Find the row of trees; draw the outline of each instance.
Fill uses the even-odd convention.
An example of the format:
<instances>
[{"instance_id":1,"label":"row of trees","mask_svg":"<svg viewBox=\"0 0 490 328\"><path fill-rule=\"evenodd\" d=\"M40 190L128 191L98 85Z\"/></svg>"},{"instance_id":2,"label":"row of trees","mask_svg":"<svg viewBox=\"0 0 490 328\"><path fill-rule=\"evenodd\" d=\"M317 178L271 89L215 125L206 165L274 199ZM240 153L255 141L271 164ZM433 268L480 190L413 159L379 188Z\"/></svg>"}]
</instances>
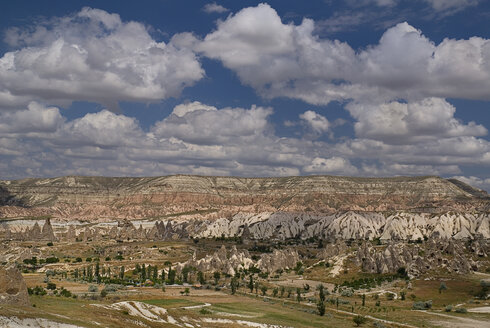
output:
<instances>
[{"instance_id":1,"label":"row of trees","mask_svg":"<svg viewBox=\"0 0 490 328\"><path fill-rule=\"evenodd\" d=\"M143 284L147 283L158 284L175 284L192 283L197 282L204 286L207 282L205 274L194 267L185 266L178 275L176 270L172 268L172 263L167 261L161 269L156 265L136 264L134 270L126 271L125 266L115 267L100 266L99 262L80 268L76 268L72 273L72 277L76 280L82 280L91 283L132 284ZM222 276L221 272L215 271L212 276L215 285L217 286Z\"/></svg>"}]
</instances>

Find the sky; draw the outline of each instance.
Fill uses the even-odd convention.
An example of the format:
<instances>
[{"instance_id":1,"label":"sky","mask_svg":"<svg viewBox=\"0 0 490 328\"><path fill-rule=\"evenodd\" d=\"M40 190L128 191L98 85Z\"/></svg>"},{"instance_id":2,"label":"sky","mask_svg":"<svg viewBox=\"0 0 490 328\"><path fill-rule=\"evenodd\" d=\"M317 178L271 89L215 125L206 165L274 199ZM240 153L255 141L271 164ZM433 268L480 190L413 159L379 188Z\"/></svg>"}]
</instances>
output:
<instances>
[{"instance_id":1,"label":"sky","mask_svg":"<svg viewBox=\"0 0 490 328\"><path fill-rule=\"evenodd\" d=\"M156 176L178 174L261 177L265 176L338 175L375 177L433 175L459 179L476 187L490 191L490 0L323 0L299 1L277 0L266 2L226 0L213 2L168 0L114 1L18 1L2 1L0 8L0 180L73 175L110 176Z\"/></svg>"}]
</instances>

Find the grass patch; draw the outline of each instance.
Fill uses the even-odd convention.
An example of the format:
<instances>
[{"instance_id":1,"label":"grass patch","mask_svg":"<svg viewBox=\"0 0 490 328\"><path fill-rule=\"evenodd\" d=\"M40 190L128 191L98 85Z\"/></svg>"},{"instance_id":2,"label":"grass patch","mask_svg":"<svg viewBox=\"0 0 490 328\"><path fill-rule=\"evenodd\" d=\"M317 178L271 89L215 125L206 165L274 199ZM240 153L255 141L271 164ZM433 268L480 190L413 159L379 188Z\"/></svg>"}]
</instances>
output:
<instances>
[{"instance_id":1,"label":"grass patch","mask_svg":"<svg viewBox=\"0 0 490 328\"><path fill-rule=\"evenodd\" d=\"M142 300L140 301L151 305L152 305L164 307L178 307L193 306L200 305L204 304L204 303L192 301L193 300L183 299L152 299L148 300Z\"/></svg>"}]
</instances>

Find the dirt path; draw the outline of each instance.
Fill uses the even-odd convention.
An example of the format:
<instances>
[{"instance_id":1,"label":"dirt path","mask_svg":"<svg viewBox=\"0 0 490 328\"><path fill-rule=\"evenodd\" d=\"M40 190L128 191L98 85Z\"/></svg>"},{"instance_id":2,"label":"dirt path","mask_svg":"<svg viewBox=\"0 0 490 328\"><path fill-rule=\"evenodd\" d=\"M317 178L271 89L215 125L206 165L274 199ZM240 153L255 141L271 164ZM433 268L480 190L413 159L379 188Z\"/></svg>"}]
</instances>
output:
<instances>
[{"instance_id":1,"label":"dirt path","mask_svg":"<svg viewBox=\"0 0 490 328\"><path fill-rule=\"evenodd\" d=\"M467 318L458 317L445 314L427 311L420 311L428 314L448 319L451 320L444 320L442 319L434 322L446 328L490 328L490 322Z\"/></svg>"},{"instance_id":2,"label":"dirt path","mask_svg":"<svg viewBox=\"0 0 490 328\"><path fill-rule=\"evenodd\" d=\"M490 313L490 306L485 306L487 307L479 307L468 309L468 312L477 313Z\"/></svg>"}]
</instances>

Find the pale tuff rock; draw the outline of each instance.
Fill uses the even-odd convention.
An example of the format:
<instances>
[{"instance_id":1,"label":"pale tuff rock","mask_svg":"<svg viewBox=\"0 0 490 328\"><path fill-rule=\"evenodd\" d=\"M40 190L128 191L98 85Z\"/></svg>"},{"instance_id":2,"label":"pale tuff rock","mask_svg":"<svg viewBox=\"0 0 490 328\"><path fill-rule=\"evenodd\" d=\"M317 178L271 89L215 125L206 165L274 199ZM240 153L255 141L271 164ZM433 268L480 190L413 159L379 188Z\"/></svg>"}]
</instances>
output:
<instances>
[{"instance_id":1,"label":"pale tuff rock","mask_svg":"<svg viewBox=\"0 0 490 328\"><path fill-rule=\"evenodd\" d=\"M50 219L48 218L43 226L41 234L41 239L44 240L55 241L56 239L56 238L54 234Z\"/></svg>"},{"instance_id":2,"label":"pale tuff rock","mask_svg":"<svg viewBox=\"0 0 490 328\"><path fill-rule=\"evenodd\" d=\"M318 257L323 260L328 261L333 257L347 253L348 249L347 244L346 246L345 242L340 241L333 244L327 244L323 250L319 253Z\"/></svg>"},{"instance_id":3,"label":"pale tuff rock","mask_svg":"<svg viewBox=\"0 0 490 328\"><path fill-rule=\"evenodd\" d=\"M426 237L446 239L473 239L477 237L490 238L490 214L473 214L451 213L436 215L425 213L414 213L402 212L386 216L382 213L350 212L326 216L317 214L301 213L283 213L285 212L251 214L239 213L229 219L224 218L213 221L206 221L199 224L199 229L194 229L194 236L202 238L213 237L226 237L241 236L247 227L247 237L259 240L273 239L280 240L295 238L306 239L313 237L331 240L342 239L371 239L379 238L386 241L393 240L422 240ZM192 223L188 228L192 236L193 234Z\"/></svg>"},{"instance_id":4,"label":"pale tuff rock","mask_svg":"<svg viewBox=\"0 0 490 328\"><path fill-rule=\"evenodd\" d=\"M23 306L28 306L30 305L27 288L24 279L21 274L15 266L8 266L10 267L0 266L0 304L5 304Z\"/></svg>"},{"instance_id":5,"label":"pale tuff rock","mask_svg":"<svg viewBox=\"0 0 490 328\"><path fill-rule=\"evenodd\" d=\"M271 254L262 254L260 258L257 263L257 267L262 270L268 272L275 272L278 270L290 269L295 267L300 258L297 252L293 250L279 250L275 249Z\"/></svg>"},{"instance_id":6,"label":"pale tuff rock","mask_svg":"<svg viewBox=\"0 0 490 328\"><path fill-rule=\"evenodd\" d=\"M374 247L368 242L364 242L359 247L355 259L355 263L361 267L363 271L374 273L395 273L400 268L405 268L410 276L417 276L434 269L444 269L451 273L467 274L478 269L478 263L472 259L471 253L484 258L490 249L487 240L478 240L472 241L469 247L466 247L464 242L454 240L432 239L423 245L419 244L408 244L400 242L390 242L387 247L380 246Z\"/></svg>"},{"instance_id":7,"label":"pale tuff rock","mask_svg":"<svg viewBox=\"0 0 490 328\"><path fill-rule=\"evenodd\" d=\"M236 246L232 246L228 252L224 245L212 255L206 255L204 258L196 259L196 253L191 260L177 265L176 269L179 273L185 266L194 267L203 272L211 272L218 271L233 275L241 268L246 269L254 266L265 272L275 272L276 270L293 268L300 259L300 258L297 252L293 250L275 250L270 254L262 254L259 260L255 263L247 250L237 250Z\"/></svg>"},{"instance_id":8,"label":"pale tuff rock","mask_svg":"<svg viewBox=\"0 0 490 328\"><path fill-rule=\"evenodd\" d=\"M57 239L71 241L76 239L85 241L105 239L132 240L167 240L189 238L241 237L245 239L266 240L304 239L315 238L330 240L372 240L378 238L386 243L391 240L417 241L429 238L462 240L483 238L490 239L490 213L456 213L452 212L441 214L399 212L390 214L367 212L350 212L326 215L308 213L266 212L257 214L240 212L229 218L220 218L213 220L200 220L196 219L176 221L172 220L148 222L137 227L127 219L119 221L115 224L103 223L87 226L79 226L67 225L54 231L49 219L45 221L42 230L37 222L30 228L17 232L12 232L9 225L15 225L15 221L2 225L4 239L35 240L46 240L53 241Z\"/></svg>"}]
</instances>

